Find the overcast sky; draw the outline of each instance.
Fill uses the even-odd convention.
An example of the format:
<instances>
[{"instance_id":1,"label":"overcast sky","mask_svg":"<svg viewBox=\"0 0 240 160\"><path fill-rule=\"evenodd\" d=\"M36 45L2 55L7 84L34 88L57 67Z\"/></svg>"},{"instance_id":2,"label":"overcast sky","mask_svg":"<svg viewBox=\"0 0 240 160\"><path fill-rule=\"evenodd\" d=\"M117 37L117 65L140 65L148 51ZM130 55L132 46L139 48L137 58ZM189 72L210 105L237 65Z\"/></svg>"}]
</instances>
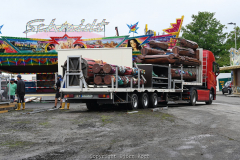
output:
<instances>
[{"instance_id":1,"label":"overcast sky","mask_svg":"<svg viewBox=\"0 0 240 160\"><path fill-rule=\"evenodd\" d=\"M240 26L240 0L0 0L1 4L0 15L0 25L4 24L1 36L8 36L25 37L24 31L25 31L27 22L34 19L45 19L45 24L48 25L52 19L56 18L55 24L60 25L66 21L71 24L78 25L81 23L81 19L86 19L85 23L92 23L94 19L98 19L97 24L104 19L111 23L106 28L106 36L115 36L115 26L118 26L120 35L128 35L129 30L126 24L133 24L139 21L139 28L138 32L135 36L144 34L145 24L148 24L148 28L156 31L161 34L163 29L169 28L170 24L175 22L176 18L180 18L183 14L185 17L183 23L184 26L192 21L191 16L192 14L196 14L200 11L207 11L216 13L215 17L228 27L227 32L233 30L233 26L226 23L233 22Z\"/></svg>"}]
</instances>

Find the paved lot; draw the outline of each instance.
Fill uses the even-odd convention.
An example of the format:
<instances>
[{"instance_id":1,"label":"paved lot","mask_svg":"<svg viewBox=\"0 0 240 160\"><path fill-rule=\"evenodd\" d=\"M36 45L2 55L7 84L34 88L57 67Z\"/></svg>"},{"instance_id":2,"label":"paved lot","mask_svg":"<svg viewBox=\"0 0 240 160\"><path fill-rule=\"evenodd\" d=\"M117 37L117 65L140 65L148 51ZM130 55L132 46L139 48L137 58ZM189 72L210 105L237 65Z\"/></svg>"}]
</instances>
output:
<instances>
[{"instance_id":1,"label":"paved lot","mask_svg":"<svg viewBox=\"0 0 240 160\"><path fill-rule=\"evenodd\" d=\"M0 159L95 159L148 159L152 160L157 159L222 159L240 159L240 107L239 102L240 98L217 95L217 101L214 101L213 105L207 105L200 103L194 107L186 105L179 105L171 104L167 110L162 110L159 112L152 112L148 109L142 110L134 114L126 114L126 110L117 109L113 110L105 108L106 109L96 112L88 112L84 104L71 104L71 110L63 110L47 111L39 113L26 115L22 114L40 108L51 108L54 103L30 103L26 105L27 110L18 112L14 111L4 114L0 114Z\"/></svg>"}]
</instances>

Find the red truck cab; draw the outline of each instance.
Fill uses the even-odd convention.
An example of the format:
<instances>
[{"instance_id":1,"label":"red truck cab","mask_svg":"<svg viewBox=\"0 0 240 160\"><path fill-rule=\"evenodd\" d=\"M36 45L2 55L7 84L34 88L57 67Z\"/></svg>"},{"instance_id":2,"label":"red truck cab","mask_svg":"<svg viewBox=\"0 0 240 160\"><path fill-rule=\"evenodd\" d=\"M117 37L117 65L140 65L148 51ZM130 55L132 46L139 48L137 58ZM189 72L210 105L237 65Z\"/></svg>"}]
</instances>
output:
<instances>
[{"instance_id":1,"label":"red truck cab","mask_svg":"<svg viewBox=\"0 0 240 160\"><path fill-rule=\"evenodd\" d=\"M211 51L207 50L203 50L203 54L202 69L202 79L203 89L199 90L199 89L197 90L198 96L198 101L211 101L211 97L213 101L214 100L216 99L216 89L217 81L216 79L219 73L219 67L215 60L214 54Z\"/></svg>"}]
</instances>

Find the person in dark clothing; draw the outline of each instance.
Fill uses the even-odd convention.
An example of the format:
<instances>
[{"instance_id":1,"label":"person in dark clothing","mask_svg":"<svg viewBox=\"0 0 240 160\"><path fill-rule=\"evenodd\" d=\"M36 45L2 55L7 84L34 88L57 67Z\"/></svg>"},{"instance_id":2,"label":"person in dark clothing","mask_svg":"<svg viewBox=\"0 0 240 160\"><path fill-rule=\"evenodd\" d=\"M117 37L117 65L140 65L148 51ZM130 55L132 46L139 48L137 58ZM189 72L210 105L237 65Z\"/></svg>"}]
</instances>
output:
<instances>
[{"instance_id":1,"label":"person in dark clothing","mask_svg":"<svg viewBox=\"0 0 240 160\"><path fill-rule=\"evenodd\" d=\"M62 103L62 100L60 96L60 92L58 91L60 91L61 83L61 75L58 75L56 85L56 89L55 102L55 106L52 108L57 108L58 97L59 99L60 97L60 107L58 108L63 108L61 107Z\"/></svg>"},{"instance_id":2,"label":"person in dark clothing","mask_svg":"<svg viewBox=\"0 0 240 160\"><path fill-rule=\"evenodd\" d=\"M18 102L18 106L16 110L20 110L21 106L21 102L23 107L22 110L26 109L25 108L25 102L24 98L25 94L25 82L21 80L21 75L18 75L17 78L18 82L17 83L17 92Z\"/></svg>"}]
</instances>

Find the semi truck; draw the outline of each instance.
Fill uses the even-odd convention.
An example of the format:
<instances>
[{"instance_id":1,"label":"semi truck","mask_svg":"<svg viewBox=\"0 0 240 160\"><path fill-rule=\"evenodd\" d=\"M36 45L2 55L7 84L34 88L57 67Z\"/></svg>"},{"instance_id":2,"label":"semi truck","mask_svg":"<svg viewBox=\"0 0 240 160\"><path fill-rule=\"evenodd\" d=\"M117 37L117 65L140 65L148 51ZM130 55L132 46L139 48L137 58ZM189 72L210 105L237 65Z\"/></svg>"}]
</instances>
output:
<instances>
[{"instance_id":1,"label":"semi truck","mask_svg":"<svg viewBox=\"0 0 240 160\"><path fill-rule=\"evenodd\" d=\"M166 104L170 101L178 103L188 103L193 106L198 102L204 102L207 104L212 104L212 101L216 99L216 85L217 83L216 78L219 73L219 67L215 60L214 54L211 51L198 48L200 65L198 66L169 65L153 64L137 64L132 62L132 48L113 48L109 49L101 48L97 49L61 50L58 51L58 59L60 63L58 68L63 77L62 85L60 91L62 96L66 96L69 103L86 103L87 109L92 110L97 109L100 105L109 104L128 107L126 108L133 110L140 108L152 108L157 107L158 104ZM86 80L86 65L83 57L91 58L95 59L100 58L110 64L120 65L129 67L133 66L138 69L138 81L137 85L134 85L131 78L130 86L125 87L119 86L116 79L116 82L112 81L111 85L101 85L89 84ZM196 80L190 81L183 80L183 73L186 69L196 73ZM181 79L176 79L172 78L171 73L171 69L179 70L181 74ZM118 78L119 74L116 68L115 78ZM144 79L147 83L140 83L140 78ZM141 75L139 70L145 70L145 74ZM153 71L157 76L153 76Z\"/></svg>"}]
</instances>

